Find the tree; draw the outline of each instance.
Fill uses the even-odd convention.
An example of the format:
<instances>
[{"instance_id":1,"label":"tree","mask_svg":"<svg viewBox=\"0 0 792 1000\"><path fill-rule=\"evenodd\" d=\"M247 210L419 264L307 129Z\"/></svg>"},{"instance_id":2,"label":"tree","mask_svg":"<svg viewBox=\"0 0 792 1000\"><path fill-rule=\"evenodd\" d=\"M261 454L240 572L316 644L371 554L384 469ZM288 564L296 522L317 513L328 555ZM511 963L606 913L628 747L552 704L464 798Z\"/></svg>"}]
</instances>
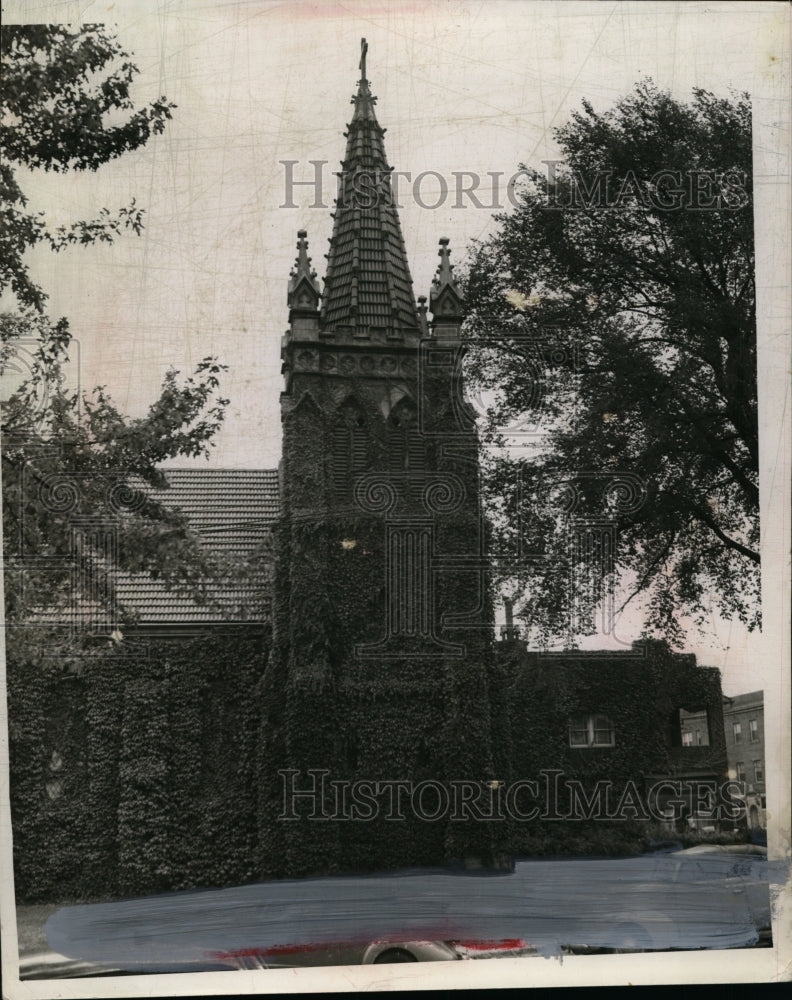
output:
<instances>
[{"instance_id":1,"label":"tree","mask_svg":"<svg viewBox=\"0 0 792 1000\"><path fill-rule=\"evenodd\" d=\"M6 621L12 624L43 623L77 601L88 611L114 602L109 566L153 575L201 600L210 576L227 568L210 559L182 514L154 501L147 488L167 485L159 464L172 457L206 455L229 402L219 395L219 376L226 367L207 357L181 385L176 370L167 372L160 394L144 418L130 419L119 412L103 386L81 393L68 389L65 370L71 336L65 319L52 327L45 317L0 316L0 376L21 356L13 349L22 336L34 345L24 380L3 406L2 437L3 533L6 563Z\"/></svg>"},{"instance_id":2,"label":"tree","mask_svg":"<svg viewBox=\"0 0 792 1000\"><path fill-rule=\"evenodd\" d=\"M118 411L103 386L82 394L67 389L66 366L71 335L66 319L53 323L45 314L46 293L32 278L23 254L41 242L57 251L71 244L111 240L125 227L140 233L143 213L134 203L113 215L104 207L95 219L50 229L43 213L31 214L17 176L21 170L94 171L112 159L138 149L164 128L174 106L163 97L137 109L130 94L138 70L115 37L100 26L20 25L4 27L0 41L3 68L0 183L3 217L0 291L12 290L21 312L0 317L0 369L22 371L22 382L3 407L3 510L6 557L6 621L27 624L78 600L84 608L113 600L108 566L155 575L201 599L209 575L218 568L205 553L183 516L155 502L145 487L166 485L158 464L171 457L206 455L228 404L219 394L219 376L225 367L206 357L182 384L172 370L145 418L131 420Z\"/></svg>"},{"instance_id":3,"label":"tree","mask_svg":"<svg viewBox=\"0 0 792 1000\"><path fill-rule=\"evenodd\" d=\"M113 215L104 207L94 220L81 220L70 226L48 227L43 214L26 211L27 200L18 182L14 168L42 169L55 172L93 170L114 158L143 146L153 134L162 132L174 106L163 97L137 110L129 94L138 70L116 39L101 26L5 25L0 36L3 82L0 92L0 199L3 221L0 242L0 291L11 288L21 307L43 311L46 294L31 277L24 256L26 250L43 242L56 251L75 243L111 242L122 229L142 230L142 211L133 203Z\"/></svg>"},{"instance_id":4,"label":"tree","mask_svg":"<svg viewBox=\"0 0 792 1000\"><path fill-rule=\"evenodd\" d=\"M747 94L724 99L698 89L686 104L645 80L607 112L596 112L588 100L556 134L563 159L545 162L545 172L527 169L513 212L499 216L496 234L472 249L466 279L472 379L494 398L488 425L489 443L508 443L509 435L497 430L522 419L542 432L530 457L520 462L513 449L488 459L488 486L503 543L522 543L522 553L504 572L529 599L522 608L525 619L545 640L565 633L575 606L586 620L603 597L618 591L621 608L642 594L649 628L680 641L680 612L702 621L712 607L752 628L759 623L758 441L750 100Z\"/></svg>"}]
</instances>

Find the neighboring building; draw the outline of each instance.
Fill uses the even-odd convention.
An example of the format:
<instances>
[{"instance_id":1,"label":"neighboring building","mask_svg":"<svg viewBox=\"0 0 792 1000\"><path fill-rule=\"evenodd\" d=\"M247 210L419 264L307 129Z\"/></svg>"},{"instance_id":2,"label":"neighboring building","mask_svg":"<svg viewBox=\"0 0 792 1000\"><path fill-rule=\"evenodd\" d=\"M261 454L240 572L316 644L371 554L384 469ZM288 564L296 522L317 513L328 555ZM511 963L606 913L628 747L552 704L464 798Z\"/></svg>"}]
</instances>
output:
<instances>
[{"instance_id":1,"label":"neighboring building","mask_svg":"<svg viewBox=\"0 0 792 1000\"><path fill-rule=\"evenodd\" d=\"M706 713L698 712L689 712L681 711L680 716L682 747L710 746L710 719Z\"/></svg>"},{"instance_id":2,"label":"neighboring building","mask_svg":"<svg viewBox=\"0 0 792 1000\"><path fill-rule=\"evenodd\" d=\"M751 829L766 829L766 790L763 691L755 691L730 697L724 697L723 711L726 749L728 761L729 778L740 783L744 797L748 824Z\"/></svg>"}]
</instances>

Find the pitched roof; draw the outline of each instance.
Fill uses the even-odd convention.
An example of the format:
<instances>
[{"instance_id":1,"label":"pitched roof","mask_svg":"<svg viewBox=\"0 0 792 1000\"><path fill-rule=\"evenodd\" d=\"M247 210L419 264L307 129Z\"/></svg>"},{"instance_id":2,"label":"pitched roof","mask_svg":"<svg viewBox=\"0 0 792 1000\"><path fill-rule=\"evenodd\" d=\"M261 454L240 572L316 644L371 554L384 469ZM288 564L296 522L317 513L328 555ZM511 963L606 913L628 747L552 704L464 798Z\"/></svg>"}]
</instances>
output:
<instances>
[{"instance_id":1,"label":"pitched roof","mask_svg":"<svg viewBox=\"0 0 792 1000\"><path fill-rule=\"evenodd\" d=\"M167 489L147 489L155 499L167 507L181 510L207 550L214 556L244 559L250 557L265 540L280 511L278 470L169 469L164 472L169 485ZM166 588L164 583L145 574L116 573L116 592L118 603L133 612L139 624L206 624L227 621L260 621L268 617L269 597L266 575L262 569L263 574L244 581L224 580L212 582L208 589L208 603L199 605L187 595Z\"/></svg>"},{"instance_id":2,"label":"pitched roof","mask_svg":"<svg viewBox=\"0 0 792 1000\"><path fill-rule=\"evenodd\" d=\"M419 323L406 252L397 211L391 192L390 175L392 168L388 165L383 142L384 130L377 122L374 107L377 98L372 95L365 74L365 40L361 65L362 74L355 97L352 121L348 124L346 155L343 161L323 294L322 324L325 330L345 326L361 329L380 327L396 334L418 333Z\"/></svg>"}]
</instances>

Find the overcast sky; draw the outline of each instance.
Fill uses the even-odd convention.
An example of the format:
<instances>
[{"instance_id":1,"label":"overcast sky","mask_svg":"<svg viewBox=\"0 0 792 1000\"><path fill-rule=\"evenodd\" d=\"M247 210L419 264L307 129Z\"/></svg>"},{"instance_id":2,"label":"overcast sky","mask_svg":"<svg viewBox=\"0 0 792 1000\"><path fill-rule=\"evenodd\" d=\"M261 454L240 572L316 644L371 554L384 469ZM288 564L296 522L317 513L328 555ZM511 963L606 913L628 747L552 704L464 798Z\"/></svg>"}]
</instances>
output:
<instances>
[{"instance_id":1,"label":"overcast sky","mask_svg":"<svg viewBox=\"0 0 792 1000\"><path fill-rule=\"evenodd\" d=\"M558 154L552 133L585 98L604 110L646 76L684 100L695 86L721 93L748 90L754 98L759 184L766 186L763 205L778 206L779 126L786 124L788 73L784 4L446 2L317 4L248 2L18 3L7 5L10 20L112 23L141 71L134 96L140 104L164 94L178 106L164 135L90 176L39 175L21 179L33 207L44 209L55 224L123 206L134 197L147 210L144 235L123 237L114 246L30 254L35 276L50 294L50 314L67 316L79 344L82 384L105 383L120 408L137 415L153 400L169 365L187 371L209 353L231 366L222 389L232 403L211 461L216 467L274 467L279 459L280 340L287 323L286 286L298 228L306 228L320 278L331 228L330 208L312 208L314 189L296 188L294 208L286 207L284 160L296 160L295 177L307 180L315 175L309 160L325 161L323 199L329 207L357 79L360 37L368 39L368 70L391 165L412 175L435 171L420 184L421 207L405 182L401 220L417 295L428 294L440 236L451 237L452 260L461 261L469 241L492 231L492 209L456 205L453 171L513 175L521 161L537 167ZM724 671L729 693L763 686L742 631L720 623L711 642L691 646ZM778 261L778 240L789 239L769 219L762 232L770 241L769 259ZM486 206L492 197L490 182L478 191ZM770 372L778 360L766 353L760 361Z\"/></svg>"}]
</instances>

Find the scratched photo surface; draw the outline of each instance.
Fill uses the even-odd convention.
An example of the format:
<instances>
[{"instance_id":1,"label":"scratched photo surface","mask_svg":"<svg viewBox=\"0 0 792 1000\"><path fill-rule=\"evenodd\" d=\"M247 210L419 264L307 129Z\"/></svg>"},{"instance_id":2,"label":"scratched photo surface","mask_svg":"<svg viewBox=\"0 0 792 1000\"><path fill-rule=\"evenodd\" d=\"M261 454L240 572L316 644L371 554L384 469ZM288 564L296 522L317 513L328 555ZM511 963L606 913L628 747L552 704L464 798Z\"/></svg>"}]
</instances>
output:
<instances>
[{"instance_id":1,"label":"scratched photo surface","mask_svg":"<svg viewBox=\"0 0 792 1000\"><path fill-rule=\"evenodd\" d=\"M788 962L789 780L788 533L789 433L783 403L789 373L789 9L783 4L531 3L290 4L185 0L167 4L12 3L2 34L2 464L5 708L9 753L3 768L3 972L13 997L210 994L355 989L773 980Z\"/></svg>"}]
</instances>

